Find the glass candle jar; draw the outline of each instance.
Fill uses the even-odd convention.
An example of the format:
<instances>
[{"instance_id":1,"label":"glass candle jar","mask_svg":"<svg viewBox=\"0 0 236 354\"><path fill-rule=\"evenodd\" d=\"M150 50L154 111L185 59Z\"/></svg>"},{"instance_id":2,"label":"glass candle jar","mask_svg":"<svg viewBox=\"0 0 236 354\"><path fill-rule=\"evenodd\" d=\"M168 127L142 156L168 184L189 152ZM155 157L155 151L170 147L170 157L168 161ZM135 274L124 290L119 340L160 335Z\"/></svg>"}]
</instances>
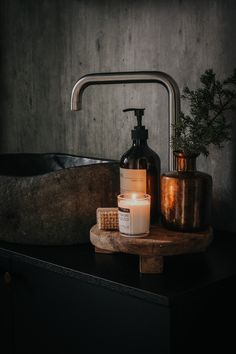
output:
<instances>
[{"instance_id":1,"label":"glass candle jar","mask_svg":"<svg viewBox=\"0 0 236 354\"><path fill-rule=\"evenodd\" d=\"M150 195L141 193L126 193L118 195L118 208L119 226L119 230L121 235L127 237L143 237L149 235L150 223L150 202L151 198Z\"/></svg>"}]
</instances>

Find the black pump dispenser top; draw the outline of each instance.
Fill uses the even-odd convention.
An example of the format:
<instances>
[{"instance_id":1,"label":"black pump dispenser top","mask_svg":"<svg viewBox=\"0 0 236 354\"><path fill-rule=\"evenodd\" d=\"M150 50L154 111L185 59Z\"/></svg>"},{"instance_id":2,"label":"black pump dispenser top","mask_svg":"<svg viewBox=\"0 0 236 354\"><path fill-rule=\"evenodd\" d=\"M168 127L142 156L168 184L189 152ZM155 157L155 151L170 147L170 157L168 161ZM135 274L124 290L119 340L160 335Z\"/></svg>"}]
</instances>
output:
<instances>
[{"instance_id":1,"label":"black pump dispenser top","mask_svg":"<svg viewBox=\"0 0 236 354\"><path fill-rule=\"evenodd\" d=\"M148 138L148 131L142 123L142 116L144 116L144 112L145 108L127 108L129 109L124 109L123 112L134 111L134 114L137 118L137 126L134 126L134 128L131 133L132 140L147 140Z\"/></svg>"}]
</instances>

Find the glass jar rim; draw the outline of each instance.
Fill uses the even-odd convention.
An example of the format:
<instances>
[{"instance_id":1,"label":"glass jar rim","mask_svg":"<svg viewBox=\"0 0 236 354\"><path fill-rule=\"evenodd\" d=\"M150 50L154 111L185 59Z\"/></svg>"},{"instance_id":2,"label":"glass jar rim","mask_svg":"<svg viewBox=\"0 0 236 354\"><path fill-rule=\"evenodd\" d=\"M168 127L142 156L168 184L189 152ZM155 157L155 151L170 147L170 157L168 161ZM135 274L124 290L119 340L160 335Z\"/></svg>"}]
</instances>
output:
<instances>
[{"instance_id":1,"label":"glass jar rim","mask_svg":"<svg viewBox=\"0 0 236 354\"><path fill-rule=\"evenodd\" d=\"M123 193L118 195L117 198L120 200L147 200L151 199L151 196L148 194L140 192L126 192L128 193Z\"/></svg>"}]
</instances>

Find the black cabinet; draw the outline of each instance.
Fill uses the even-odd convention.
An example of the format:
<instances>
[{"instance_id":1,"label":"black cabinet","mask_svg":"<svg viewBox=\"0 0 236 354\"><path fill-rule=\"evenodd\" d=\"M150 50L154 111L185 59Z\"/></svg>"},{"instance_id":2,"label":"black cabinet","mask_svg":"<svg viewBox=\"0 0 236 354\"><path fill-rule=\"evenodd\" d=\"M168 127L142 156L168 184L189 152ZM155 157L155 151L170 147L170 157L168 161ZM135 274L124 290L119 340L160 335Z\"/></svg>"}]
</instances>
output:
<instances>
[{"instance_id":1,"label":"black cabinet","mask_svg":"<svg viewBox=\"0 0 236 354\"><path fill-rule=\"evenodd\" d=\"M114 353L152 353L156 347L161 354L169 353L169 308L158 305L93 284L60 274L54 272L18 259L13 261L12 270L14 278L14 354L47 354L64 354L93 353L97 351L107 354Z\"/></svg>"},{"instance_id":2,"label":"black cabinet","mask_svg":"<svg viewBox=\"0 0 236 354\"><path fill-rule=\"evenodd\" d=\"M236 260L234 254L236 247L236 236L227 238L223 237L215 240L207 253L166 258L165 273L161 275L140 275L138 271L138 257L130 255L95 255L92 247L88 245L68 247L35 247L0 244L0 333L1 339L0 354L88 354L97 352L118 354L162 354L209 353L215 351L230 352L230 347L234 345L234 327L230 323L236 316L235 298Z\"/></svg>"},{"instance_id":3,"label":"black cabinet","mask_svg":"<svg viewBox=\"0 0 236 354\"><path fill-rule=\"evenodd\" d=\"M0 251L0 353L1 351L5 354L11 354L13 351L13 309L12 302L13 298L12 287L12 280L10 263L10 259L2 253Z\"/></svg>"}]
</instances>

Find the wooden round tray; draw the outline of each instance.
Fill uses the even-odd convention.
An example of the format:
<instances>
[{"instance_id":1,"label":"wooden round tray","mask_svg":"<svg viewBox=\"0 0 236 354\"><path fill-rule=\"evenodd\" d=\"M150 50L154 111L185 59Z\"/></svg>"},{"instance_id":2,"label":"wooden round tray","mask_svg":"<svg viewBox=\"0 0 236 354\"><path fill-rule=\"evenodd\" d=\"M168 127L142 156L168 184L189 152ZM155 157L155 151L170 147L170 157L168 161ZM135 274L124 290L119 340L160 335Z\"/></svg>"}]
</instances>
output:
<instances>
[{"instance_id":1,"label":"wooden round tray","mask_svg":"<svg viewBox=\"0 0 236 354\"><path fill-rule=\"evenodd\" d=\"M190 253L204 252L213 239L213 233L211 227L204 231L192 233L186 232L180 232L169 230L160 225L152 226L149 235L143 238L122 237L118 231L107 231L98 229L97 225L94 225L90 231L90 241L95 247L96 253L108 253L121 252L139 255L140 261L140 273L163 273L163 257L166 256Z\"/></svg>"}]
</instances>

